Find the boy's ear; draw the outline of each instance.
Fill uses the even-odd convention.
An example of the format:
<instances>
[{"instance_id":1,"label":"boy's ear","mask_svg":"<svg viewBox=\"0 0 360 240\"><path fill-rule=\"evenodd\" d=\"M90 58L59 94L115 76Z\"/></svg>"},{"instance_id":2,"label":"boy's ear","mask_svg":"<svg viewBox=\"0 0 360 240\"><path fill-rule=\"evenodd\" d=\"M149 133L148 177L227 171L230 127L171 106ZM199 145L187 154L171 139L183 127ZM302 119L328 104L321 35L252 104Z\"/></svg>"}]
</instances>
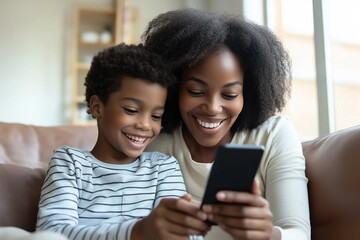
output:
<instances>
[{"instance_id":1,"label":"boy's ear","mask_svg":"<svg viewBox=\"0 0 360 240\"><path fill-rule=\"evenodd\" d=\"M101 101L97 95L92 95L90 99L90 112L94 118L97 118L101 116L101 110L102 106Z\"/></svg>"}]
</instances>

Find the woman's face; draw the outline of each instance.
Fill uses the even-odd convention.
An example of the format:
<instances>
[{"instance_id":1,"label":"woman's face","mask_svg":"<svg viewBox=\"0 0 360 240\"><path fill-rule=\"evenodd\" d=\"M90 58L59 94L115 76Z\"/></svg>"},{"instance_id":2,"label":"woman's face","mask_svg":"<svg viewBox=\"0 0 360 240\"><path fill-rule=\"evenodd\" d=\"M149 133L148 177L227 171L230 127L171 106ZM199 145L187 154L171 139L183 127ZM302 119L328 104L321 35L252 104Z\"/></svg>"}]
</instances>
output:
<instances>
[{"instance_id":1,"label":"woman's face","mask_svg":"<svg viewBox=\"0 0 360 240\"><path fill-rule=\"evenodd\" d=\"M242 110L244 101L243 96L243 84L244 76L242 67L238 58L226 47L221 47L212 52L205 58L194 66L182 73L179 96L179 107L182 118L186 126L185 133L198 144L204 147L214 147L225 143L231 141L232 135L230 130L235 121Z\"/></svg>"}]
</instances>

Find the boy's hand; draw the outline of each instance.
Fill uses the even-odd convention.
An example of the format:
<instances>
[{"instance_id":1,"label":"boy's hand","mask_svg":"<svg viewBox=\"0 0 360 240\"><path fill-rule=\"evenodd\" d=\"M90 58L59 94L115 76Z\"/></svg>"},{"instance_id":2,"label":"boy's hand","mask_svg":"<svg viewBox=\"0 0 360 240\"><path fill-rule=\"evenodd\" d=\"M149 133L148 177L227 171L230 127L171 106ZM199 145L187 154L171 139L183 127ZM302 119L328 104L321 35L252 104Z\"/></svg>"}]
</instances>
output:
<instances>
[{"instance_id":1,"label":"boy's hand","mask_svg":"<svg viewBox=\"0 0 360 240\"><path fill-rule=\"evenodd\" d=\"M165 199L162 199L158 206L152 211L150 215L135 224L131 236L131 240L148 239L175 239L173 240L182 239L188 239L189 235L204 235L211 229L204 221L207 217L205 213L200 210L199 206L191 202L191 194L185 194L182 198L176 199L169 198Z\"/></svg>"}]
</instances>

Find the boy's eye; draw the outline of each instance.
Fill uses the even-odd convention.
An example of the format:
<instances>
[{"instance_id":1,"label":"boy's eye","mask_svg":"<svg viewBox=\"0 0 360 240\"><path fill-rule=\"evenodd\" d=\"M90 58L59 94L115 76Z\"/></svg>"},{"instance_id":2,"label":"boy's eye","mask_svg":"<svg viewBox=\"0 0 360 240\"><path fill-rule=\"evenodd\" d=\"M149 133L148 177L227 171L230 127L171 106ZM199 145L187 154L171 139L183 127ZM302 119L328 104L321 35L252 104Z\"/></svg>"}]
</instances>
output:
<instances>
[{"instance_id":1,"label":"boy's eye","mask_svg":"<svg viewBox=\"0 0 360 240\"><path fill-rule=\"evenodd\" d=\"M161 120L162 119L162 115L152 115L152 118L155 120Z\"/></svg>"},{"instance_id":2,"label":"boy's eye","mask_svg":"<svg viewBox=\"0 0 360 240\"><path fill-rule=\"evenodd\" d=\"M128 108L123 108L125 111L126 112L130 114L134 114L138 112L136 109Z\"/></svg>"}]
</instances>

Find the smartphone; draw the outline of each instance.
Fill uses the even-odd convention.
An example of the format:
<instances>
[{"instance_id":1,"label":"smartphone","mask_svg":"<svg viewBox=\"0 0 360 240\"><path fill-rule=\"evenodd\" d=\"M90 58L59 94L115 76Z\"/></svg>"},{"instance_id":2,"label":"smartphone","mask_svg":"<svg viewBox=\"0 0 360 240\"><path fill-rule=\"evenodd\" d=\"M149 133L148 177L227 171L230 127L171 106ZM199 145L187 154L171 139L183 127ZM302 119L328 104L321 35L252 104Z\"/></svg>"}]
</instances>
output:
<instances>
[{"instance_id":1,"label":"smartphone","mask_svg":"<svg viewBox=\"0 0 360 240\"><path fill-rule=\"evenodd\" d=\"M218 148L208 179L201 206L205 204L216 204L220 203L216 198L216 193L221 190L226 190L242 192L251 192L254 179L262 157L264 150L264 146L247 145L225 144ZM210 225L216 225L213 222L207 221Z\"/></svg>"}]
</instances>

